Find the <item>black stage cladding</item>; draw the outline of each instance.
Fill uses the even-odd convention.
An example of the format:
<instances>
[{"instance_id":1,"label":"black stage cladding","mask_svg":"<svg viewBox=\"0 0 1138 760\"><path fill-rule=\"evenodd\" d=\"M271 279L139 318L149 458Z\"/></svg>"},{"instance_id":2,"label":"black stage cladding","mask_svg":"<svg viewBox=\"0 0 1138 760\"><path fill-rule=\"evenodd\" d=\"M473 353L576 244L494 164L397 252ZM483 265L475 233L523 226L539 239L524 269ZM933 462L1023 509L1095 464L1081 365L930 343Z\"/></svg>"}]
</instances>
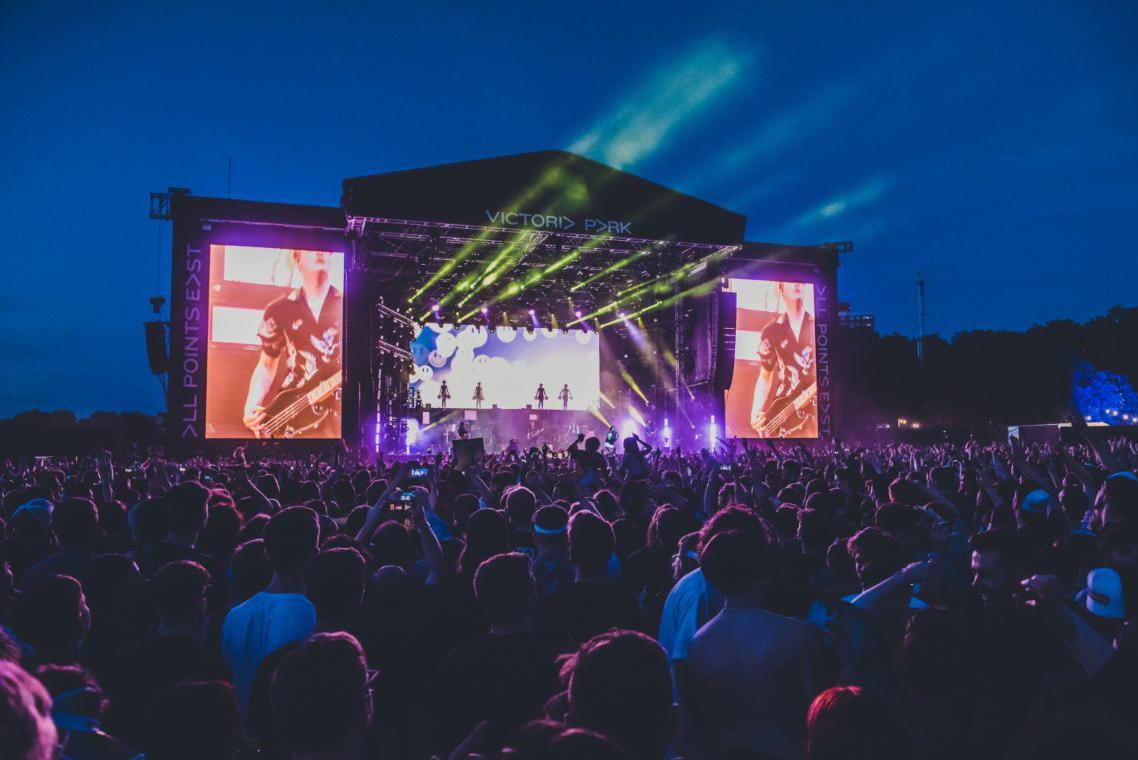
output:
<instances>
[{"instance_id":1,"label":"black stage cladding","mask_svg":"<svg viewBox=\"0 0 1138 760\"><path fill-rule=\"evenodd\" d=\"M346 179L343 183L342 208L349 219L388 218L435 221L469 225L519 228L589 235L606 234L623 237L656 240L695 241L712 244L736 244L742 240L746 221L745 216L644 179L566 151L543 151Z\"/></svg>"}]
</instances>

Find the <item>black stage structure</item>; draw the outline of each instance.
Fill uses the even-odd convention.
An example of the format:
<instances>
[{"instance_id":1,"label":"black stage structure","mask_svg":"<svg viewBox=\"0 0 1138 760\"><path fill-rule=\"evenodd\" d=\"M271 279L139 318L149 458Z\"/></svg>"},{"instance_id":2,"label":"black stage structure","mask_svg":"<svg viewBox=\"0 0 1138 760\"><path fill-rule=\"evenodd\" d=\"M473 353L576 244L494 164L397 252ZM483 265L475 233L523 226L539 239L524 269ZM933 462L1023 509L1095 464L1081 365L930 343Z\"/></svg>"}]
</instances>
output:
<instances>
[{"instance_id":1,"label":"black stage structure","mask_svg":"<svg viewBox=\"0 0 1138 760\"><path fill-rule=\"evenodd\" d=\"M171 448L185 452L233 445L234 439L207 438L204 416L215 390L207 394L209 247L214 245L310 248L345 253L342 426L345 444L402 451L408 419L434 424L441 412L410 405L407 392L412 324L425 321L524 327L534 318L560 329L599 329L602 334L602 389L613 410L634 396L651 429L670 419L676 442L708 440L707 421L723 419L723 390L730 385L734 348L734 294L722 291L726 277L745 276L812 283L815 299L818 436L834 437L835 369L830 348L837 327L837 256L850 245L791 246L744 241L745 216L569 152L545 151L345 179L339 208L198 197L184 191L151 194L151 217L173 221L170 343L167 426ZM289 444L322 446L328 442L296 439ZM519 416L502 413L503 425Z\"/></svg>"}]
</instances>

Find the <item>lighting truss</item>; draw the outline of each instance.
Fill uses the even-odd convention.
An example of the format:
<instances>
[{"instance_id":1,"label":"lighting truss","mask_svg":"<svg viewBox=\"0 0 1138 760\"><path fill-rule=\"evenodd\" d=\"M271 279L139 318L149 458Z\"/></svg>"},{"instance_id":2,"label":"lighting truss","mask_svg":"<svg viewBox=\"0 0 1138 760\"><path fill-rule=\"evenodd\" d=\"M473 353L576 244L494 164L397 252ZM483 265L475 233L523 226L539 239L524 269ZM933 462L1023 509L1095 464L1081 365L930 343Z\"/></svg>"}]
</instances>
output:
<instances>
[{"instance_id":1,"label":"lighting truss","mask_svg":"<svg viewBox=\"0 0 1138 760\"><path fill-rule=\"evenodd\" d=\"M589 310L613 297L618 292L672 272L678 268L717 253L726 258L740 250L742 246L478 225L376 217L348 217L348 231L355 241L357 254L366 269L399 286L406 293L417 292L424 282L463 252L463 258L414 300L416 310L435 302L453 291L460 282L483 271L488 263L508 245L511 249L509 273L471 298L463 310L477 309L480 303L494 301L493 311L512 311L531 307L563 314L568 322L575 308ZM508 282L524 283L529 277L543 274L535 283L525 284L515 296L499 297ZM619 261L637 255L636 263L596 277ZM546 270L576 251L568 263L545 275ZM574 285L594 277L587 287L571 290Z\"/></svg>"}]
</instances>

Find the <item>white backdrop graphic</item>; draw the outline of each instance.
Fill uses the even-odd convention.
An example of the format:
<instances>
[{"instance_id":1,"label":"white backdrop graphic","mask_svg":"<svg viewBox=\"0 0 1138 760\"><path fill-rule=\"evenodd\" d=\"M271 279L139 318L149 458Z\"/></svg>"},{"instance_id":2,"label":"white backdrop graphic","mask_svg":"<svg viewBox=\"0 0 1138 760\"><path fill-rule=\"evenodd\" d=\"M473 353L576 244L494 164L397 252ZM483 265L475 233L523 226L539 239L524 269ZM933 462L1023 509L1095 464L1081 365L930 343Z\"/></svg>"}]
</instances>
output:
<instances>
[{"instance_id":1,"label":"white backdrop graphic","mask_svg":"<svg viewBox=\"0 0 1138 760\"><path fill-rule=\"evenodd\" d=\"M423 402L438 407L441 383L445 380L451 395L447 408L473 408L476 384L481 381L484 398L483 408L519 409L538 404L534 399L539 383L543 383L547 394L546 409L562 409L559 393L567 383L571 394L568 409L585 411L598 403L600 375L600 344L596 333L577 330L543 329L530 330L501 327L490 333L485 327L429 324L418 327L411 348L414 365L410 387L420 392Z\"/></svg>"}]
</instances>

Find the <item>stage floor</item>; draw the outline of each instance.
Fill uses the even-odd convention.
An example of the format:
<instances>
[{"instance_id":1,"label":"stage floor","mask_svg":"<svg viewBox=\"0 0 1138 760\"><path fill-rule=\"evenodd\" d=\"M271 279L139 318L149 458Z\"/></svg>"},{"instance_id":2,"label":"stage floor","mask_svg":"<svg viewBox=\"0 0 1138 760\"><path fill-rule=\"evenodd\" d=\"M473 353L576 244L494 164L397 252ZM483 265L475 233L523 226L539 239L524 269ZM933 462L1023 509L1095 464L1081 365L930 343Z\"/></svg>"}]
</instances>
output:
<instances>
[{"instance_id":1,"label":"stage floor","mask_svg":"<svg viewBox=\"0 0 1138 760\"><path fill-rule=\"evenodd\" d=\"M419 426L417 448L449 446L452 441L460 437L459 425L465 425L468 438L482 438L487 451L503 450L515 439L523 449L547 443L554 448L565 448L581 433L603 439L608 427L593 412L547 408L510 410L498 409L453 409L425 408L413 411L410 417Z\"/></svg>"}]
</instances>

